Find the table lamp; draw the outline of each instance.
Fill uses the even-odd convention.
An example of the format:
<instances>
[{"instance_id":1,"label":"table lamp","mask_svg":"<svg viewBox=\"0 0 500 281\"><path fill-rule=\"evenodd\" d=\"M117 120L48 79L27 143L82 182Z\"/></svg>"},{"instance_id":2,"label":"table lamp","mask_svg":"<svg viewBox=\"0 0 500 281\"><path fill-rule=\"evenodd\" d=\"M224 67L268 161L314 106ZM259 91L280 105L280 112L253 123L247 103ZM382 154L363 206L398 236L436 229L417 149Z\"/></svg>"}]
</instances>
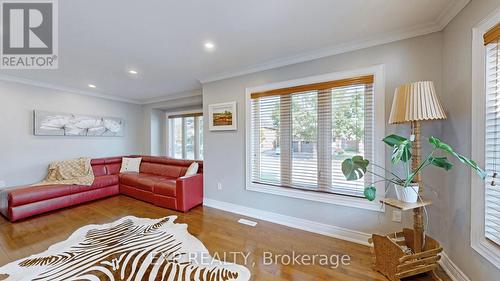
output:
<instances>
[{"instance_id":1,"label":"table lamp","mask_svg":"<svg viewBox=\"0 0 500 281\"><path fill-rule=\"evenodd\" d=\"M421 125L421 121L445 119L446 115L437 97L433 82L431 81L419 81L400 86L395 91L389 122L391 124L410 123L413 143L412 144L412 169L415 170L421 162L420 155L421 145L420 141ZM416 241L414 241L415 251L420 251L423 244L423 237L424 233L423 224L422 208L418 208L414 210L414 231L419 234L414 236ZM419 195L423 196L423 187L421 183L421 179L418 173L413 180L419 184Z\"/></svg>"}]
</instances>

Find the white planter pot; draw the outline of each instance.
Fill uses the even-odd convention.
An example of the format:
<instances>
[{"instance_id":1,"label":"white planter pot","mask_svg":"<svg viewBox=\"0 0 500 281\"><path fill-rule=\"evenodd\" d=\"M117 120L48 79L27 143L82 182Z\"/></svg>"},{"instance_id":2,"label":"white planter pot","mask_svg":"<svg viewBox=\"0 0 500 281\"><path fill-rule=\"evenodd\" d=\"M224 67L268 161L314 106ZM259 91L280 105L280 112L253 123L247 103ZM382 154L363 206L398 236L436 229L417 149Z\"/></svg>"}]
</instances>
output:
<instances>
[{"instance_id":1,"label":"white planter pot","mask_svg":"<svg viewBox=\"0 0 500 281\"><path fill-rule=\"evenodd\" d=\"M405 187L398 185L394 185L396 191L397 199L408 203L416 203L418 200L418 193L419 187L417 183L413 183L406 187Z\"/></svg>"}]
</instances>

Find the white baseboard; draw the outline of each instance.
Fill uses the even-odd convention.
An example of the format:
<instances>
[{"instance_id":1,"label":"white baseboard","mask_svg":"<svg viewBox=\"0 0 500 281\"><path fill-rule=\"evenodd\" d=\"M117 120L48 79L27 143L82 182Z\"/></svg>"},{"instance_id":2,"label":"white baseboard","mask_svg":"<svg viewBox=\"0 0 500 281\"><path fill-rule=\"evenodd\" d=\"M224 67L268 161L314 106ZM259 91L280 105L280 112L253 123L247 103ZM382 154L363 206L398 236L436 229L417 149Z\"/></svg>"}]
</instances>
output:
<instances>
[{"instance_id":1,"label":"white baseboard","mask_svg":"<svg viewBox=\"0 0 500 281\"><path fill-rule=\"evenodd\" d=\"M216 200L207 198L204 198L204 206L210 207L254 218L271 222L306 231L324 235L364 245L369 245L368 240L372 235L365 233L340 227L289 216L284 215L243 206L231 203Z\"/></svg>"},{"instance_id":2,"label":"white baseboard","mask_svg":"<svg viewBox=\"0 0 500 281\"><path fill-rule=\"evenodd\" d=\"M460 269L457 265L453 263L451 259L447 256L445 252L441 252L441 259L439 262L444 271L445 271L452 281L471 281Z\"/></svg>"}]
</instances>

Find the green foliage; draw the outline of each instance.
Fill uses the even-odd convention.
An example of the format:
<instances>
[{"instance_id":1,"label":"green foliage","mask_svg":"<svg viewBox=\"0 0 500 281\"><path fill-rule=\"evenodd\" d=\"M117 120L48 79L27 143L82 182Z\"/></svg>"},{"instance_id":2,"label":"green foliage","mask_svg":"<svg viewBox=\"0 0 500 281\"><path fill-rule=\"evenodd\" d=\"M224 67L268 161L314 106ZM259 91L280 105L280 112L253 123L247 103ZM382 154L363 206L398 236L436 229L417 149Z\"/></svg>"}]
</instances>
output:
<instances>
[{"instance_id":1,"label":"green foliage","mask_svg":"<svg viewBox=\"0 0 500 281\"><path fill-rule=\"evenodd\" d=\"M353 156L352 158L348 158L343 161L342 164L342 171L347 180L350 181L357 180L363 177L367 170L367 167L369 163L370 162L362 157L364 156Z\"/></svg>"},{"instance_id":2,"label":"green foliage","mask_svg":"<svg viewBox=\"0 0 500 281\"><path fill-rule=\"evenodd\" d=\"M369 201L373 201L376 197L376 188L373 186L369 186L364 189L364 194L365 198L369 200Z\"/></svg>"},{"instance_id":3,"label":"green foliage","mask_svg":"<svg viewBox=\"0 0 500 281\"><path fill-rule=\"evenodd\" d=\"M429 143L433 145L436 149L439 149L449 153L453 153L453 149L447 144L443 142L438 138L433 136L430 136L428 140Z\"/></svg>"},{"instance_id":4,"label":"green foliage","mask_svg":"<svg viewBox=\"0 0 500 281\"><path fill-rule=\"evenodd\" d=\"M444 152L446 152L456 157L459 161L473 169L483 180L486 178L486 172L478 166L478 164L474 161L454 151L451 146L443 142L438 138L431 136L428 141L429 143L433 145L435 149L440 150Z\"/></svg>"},{"instance_id":5,"label":"green foliage","mask_svg":"<svg viewBox=\"0 0 500 281\"><path fill-rule=\"evenodd\" d=\"M337 95L344 100L349 99L347 102L342 102L336 103L332 111L332 133L335 138L342 138L346 140L359 140L363 138L364 134L364 106L363 99L361 94L351 95L347 95L341 91ZM300 94L292 97L290 102L292 115L292 132L294 140L305 141L314 141L317 137L317 109L318 99L316 95ZM271 116L274 128L280 128L280 102L278 101L274 108Z\"/></svg>"},{"instance_id":6,"label":"green foliage","mask_svg":"<svg viewBox=\"0 0 500 281\"><path fill-rule=\"evenodd\" d=\"M469 166L474 170L475 170L478 175L479 176L484 180L486 177L486 172L481 168L479 166L476 162L472 160L467 158L464 156L454 152L453 154L463 163Z\"/></svg>"},{"instance_id":7,"label":"green foliage","mask_svg":"<svg viewBox=\"0 0 500 281\"><path fill-rule=\"evenodd\" d=\"M407 138L394 134L393 134L386 136L383 140L383 142L392 147L396 146L403 142L408 140Z\"/></svg>"},{"instance_id":8,"label":"green foliage","mask_svg":"<svg viewBox=\"0 0 500 281\"><path fill-rule=\"evenodd\" d=\"M347 180L356 180L362 178L365 173L369 172L381 178L386 181L405 186L409 186L416 175L428 166L434 166L443 169L447 171L453 168L454 165L448 160L447 156L435 156L434 153L439 152L452 155L464 164L472 169L484 180L486 176L485 171L479 167L476 162L454 151L450 145L433 136L429 137L428 142L433 146L433 150L428 154L423 162L412 172L410 172L410 166L412 142L406 138L393 134L382 139L385 143L393 148L392 155L392 163L395 165L401 162L407 169L406 177L402 179L390 172L396 178L388 178L384 175L378 175L367 169L369 162L361 156L354 156L343 161L342 166L342 171ZM374 185L368 185L364 191L364 196L371 201L375 199L376 191ZM383 167L379 167L385 170Z\"/></svg>"},{"instance_id":9,"label":"green foliage","mask_svg":"<svg viewBox=\"0 0 500 281\"><path fill-rule=\"evenodd\" d=\"M398 145L394 147L393 152L391 158L392 163L395 164L399 163L400 161L407 162L411 159L411 143L409 140L405 140Z\"/></svg>"},{"instance_id":10,"label":"green foliage","mask_svg":"<svg viewBox=\"0 0 500 281\"><path fill-rule=\"evenodd\" d=\"M450 170L453 166L453 164L448 161L447 157L430 157L429 160L430 164L431 164L437 167L445 169L446 171Z\"/></svg>"},{"instance_id":11,"label":"green foliage","mask_svg":"<svg viewBox=\"0 0 500 281\"><path fill-rule=\"evenodd\" d=\"M315 141L317 137L317 97L310 95L300 95L298 96L292 97L291 101L292 125L293 140L304 141ZM280 101L278 101L273 109L271 117L274 127L279 129L281 121L280 114Z\"/></svg>"},{"instance_id":12,"label":"green foliage","mask_svg":"<svg viewBox=\"0 0 500 281\"><path fill-rule=\"evenodd\" d=\"M342 91L335 94L334 99L335 106L332 113L333 121L333 136L336 138L342 138L346 140L359 140L363 138L364 134L364 102L360 94L347 94ZM335 99L338 95L338 98L344 101L335 104Z\"/></svg>"},{"instance_id":13,"label":"green foliage","mask_svg":"<svg viewBox=\"0 0 500 281\"><path fill-rule=\"evenodd\" d=\"M384 142L388 145L394 148L391 156L391 160L393 164L396 164L400 162L400 161L407 162L411 159L411 148L412 146L411 141L406 138L393 134L391 134L383 139Z\"/></svg>"},{"instance_id":14,"label":"green foliage","mask_svg":"<svg viewBox=\"0 0 500 281\"><path fill-rule=\"evenodd\" d=\"M299 97L292 97L292 134L294 140L305 141L315 141L317 138L317 96L304 95Z\"/></svg>"}]
</instances>

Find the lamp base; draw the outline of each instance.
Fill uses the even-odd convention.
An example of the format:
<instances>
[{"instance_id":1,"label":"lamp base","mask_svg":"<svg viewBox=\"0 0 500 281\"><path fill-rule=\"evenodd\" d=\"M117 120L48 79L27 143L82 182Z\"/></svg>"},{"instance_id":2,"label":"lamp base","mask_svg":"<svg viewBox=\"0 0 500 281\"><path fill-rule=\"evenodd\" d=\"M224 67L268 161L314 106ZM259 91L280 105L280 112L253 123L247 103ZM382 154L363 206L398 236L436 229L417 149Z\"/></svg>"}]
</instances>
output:
<instances>
[{"instance_id":1,"label":"lamp base","mask_svg":"<svg viewBox=\"0 0 500 281\"><path fill-rule=\"evenodd\" d=\"M414 231L413 248L416 253L421 252L423 246L425 237L424 236L423 209L424 208L416 208L414 210L413 221L414 219L413 225ZM411 121L411 132L414 136L414 140L412 146L412 170L415 171L420 164L421 160L420 152L421 150L421 144L420 140L421 136L421 123L418 121ZM421 181L420 173L417 173L413 180L419 185L418 192L419 195L422 199L423 191L423 187Z\"/></svg>"}]
</instances>

